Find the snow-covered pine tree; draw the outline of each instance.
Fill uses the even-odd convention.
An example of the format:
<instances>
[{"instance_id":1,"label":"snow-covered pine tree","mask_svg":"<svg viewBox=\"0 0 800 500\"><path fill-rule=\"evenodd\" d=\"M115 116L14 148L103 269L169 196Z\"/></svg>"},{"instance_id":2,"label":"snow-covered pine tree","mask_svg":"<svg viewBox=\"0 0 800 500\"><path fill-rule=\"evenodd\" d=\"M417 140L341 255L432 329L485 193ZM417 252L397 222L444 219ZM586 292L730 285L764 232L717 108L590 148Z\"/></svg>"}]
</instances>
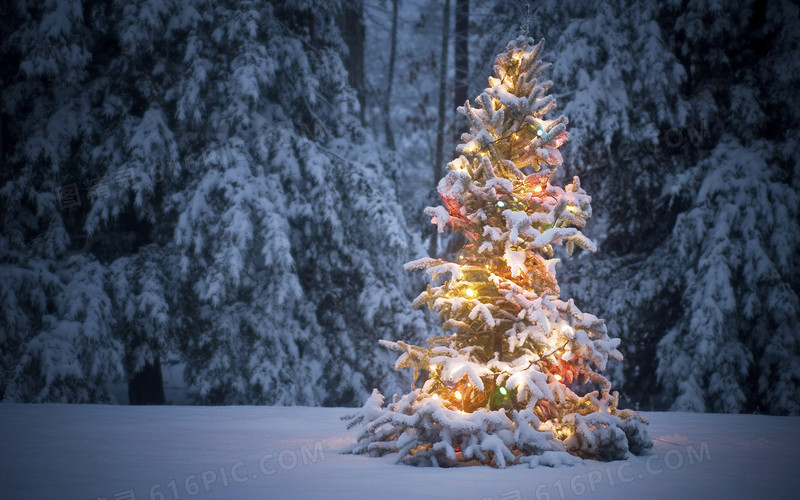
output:
<instances>
[{"instance_id":1,"label":"snow-covered pine tree","mask_svg":"<svg viewBox=\"0 0 800 500\"><path fill-rule=\"evenodd\" d=\"M550 182L562 160L558 148L568 138L566 117L546 118L557 107L554 97L546 93L553 83L539 78L551 66L541 61L542 42L519 36L497 58L489 86L476 100L476 108L467 103L458 110L468 118L471 130L456 149L462 155L453 161L438 188L444 206L426 209L441 232L448 225L469 239L455 263L427 257L407 264L407 269L426 268L432 283L414 302L418 306L425 304L438 313L448 334L429 339L428 348L397 341L382 344L401 353L395 368L411 368L425 379L424 384L383 407L384 397L376 390L361 411L346 417L350 427L365 426L351 452L377 454L398 452L398 461L433 465L472 460L501 467L517 461L535 464L573 463L575 455L612 461L651 447L644 420L633 411L619 409L609 381L601 373L609 358L621 359L617 339L609 338L603 321L578 309L572 300L561 301L555 271L554 246L565 244L570 255L575 245L593 252L594 244L579 231L591 213L590 200L576 176L564 189Z\"/></svg>"},{"instance_id":2,"label":"snow-covered pine tree","mask_svg":"<svg viewBox=\"0 0 800 500\"><path fill-rule=\"evenodd\" d=\"M377 332L403 337L424 329L406 297L408 278L398 263L408 259L413 245L396 197L389 165L357 122L358 108L341 61L344 47L334 22L340 3L255 2L199 0L103 4L58 0L42 6L28 1L9 5L9 35L2 44L3 118L0 224L0 395L16 401L109 402L108 383L158 372L158 362L180 353L198 400L221 403L350 404L367 396L374 382L397 388L405 376L388 369L390 353L373 355Z\"/></svg>"},{"instance_id":3,"label":"snow-covered pine tree","mask_svg":"<svg viewBox=\"0 0 800 500\"><path fill-rule=\"evenodd\" d=\"M336 3L314 6L289 2L252 2L196 2L205 15L187 18L187 40L176 48L185 54L174 92L178 122L205 147L186 161L192 176L174 204L179 215L175 234L189 306L188 324L179 341L187 359L187 375L199 400L210 403L247 403L351 405L364 399L375 382L396 388L401 381L374 352L375 336L388 331L400 336L417 330L423 316L405 300L407 277L397 262L407 259L412 245L385 161L358 122L358 104L341 61L345 48L335 21Z\"/></svg>"},{"instance_id":4,"label":"snow-covered pine tree","mask_svg":"<svg viewBox=\"0 0 800 500\"><path fill-rule=\"evenodd\" d=\"M80 0L60 0L44 4L19 2L4 8L5 24L0 56L4 62L2 72L3 97L2 112L2 167L0 171L0 256L0 398L11 401L92 403L113 401L107 384L122 378L123 345L114 337L111 300L105 290L107 270L94 256L75 252L81 242L71 236L79 232L87 202L83 184L88 179L92 138L91 49L96 41Z\"/></svg>"},{"instance_id":5,"label":"snow-covered pine tree","mask_svg":"<svg viewBox=\"0 0 800 500\"><path fill-rule=\"evenodd\" d=\"M671 167L664 194L674 206L683 207L664 245L667 259L648 263L648 268L672 268L676 277L660 277L660 281L678 292L680 314L657 346L658 376L674 410L800 414L800 264L800 162L797 153L800 142L800 59L793 56L800 41L800 8L795 1L779 0L767 3L748 0L726 9L704 4L691 4L688 8L666 7L662 18L675 24L668 39L684 63L690 83L686 92L696 114L710 123L707 142L700 151L685 147Z\"/></svg>"}]
</instances>

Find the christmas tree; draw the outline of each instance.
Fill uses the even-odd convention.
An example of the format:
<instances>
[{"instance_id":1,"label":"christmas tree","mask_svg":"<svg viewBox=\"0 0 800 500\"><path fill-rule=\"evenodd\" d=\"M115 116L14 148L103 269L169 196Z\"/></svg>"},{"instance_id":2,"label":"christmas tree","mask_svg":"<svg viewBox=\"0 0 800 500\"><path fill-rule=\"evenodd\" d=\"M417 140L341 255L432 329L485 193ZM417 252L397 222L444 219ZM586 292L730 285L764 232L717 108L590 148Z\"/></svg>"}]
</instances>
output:
<instances>
[{"instance_id":1,"label":"christmas tree","mask_svg":"<svg viewBox=\"0 0 800 500\"><path fill-rule=\"evenodd\" d=\"M455 262L425 258L406 264L407 269L426 269L432 284L415 300L415 307L425 304L440 316L445 334L428 340L428 348L383 340L381 344L402 353L396 363L396 369L411 368L422 385L384 407L384 397L376 390L360 411L347 417L349 427L364 426L351 452L378 455L398 452L398 461L421 465L452 465L473 460L500 467L515 463L558 465L576 462L579 457L616 460L651 447L644 421L636 412L617 408L618 396L602 373L609 358L620 360L619 339L609 338L604 321L579 310L571 299L561 301L555 271L554 246L563 245L571 256L575 246L594 252L594 244L579 231L591 214L590 200L576 176L565 188L551 183L562 159L558 149L568 138L566 117L546 118L556 107L554 96L546 94L553 82L538 79L551 66L540 60L543 43L519 36L496 58L495 75L472 107L469 102L457 110L469 120L471 132L463 135L458 154L437 187L444 205L425 209L441 232L448 226L468 239Z\"/></svg>"}]
</instances>

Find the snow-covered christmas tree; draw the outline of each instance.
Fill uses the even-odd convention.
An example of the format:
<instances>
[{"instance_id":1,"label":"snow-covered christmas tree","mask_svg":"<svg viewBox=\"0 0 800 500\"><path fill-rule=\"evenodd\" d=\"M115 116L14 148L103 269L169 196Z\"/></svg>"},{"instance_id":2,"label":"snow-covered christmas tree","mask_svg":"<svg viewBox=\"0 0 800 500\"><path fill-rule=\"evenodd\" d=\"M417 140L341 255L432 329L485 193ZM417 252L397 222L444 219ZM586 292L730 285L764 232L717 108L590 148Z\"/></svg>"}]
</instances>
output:
<instances>
[{"instance_id":1,"label":"snow-covered christmas tree","mask_svg":"<svg viewBox=\"0 0 800 500\"><path fill-rule=\"evenodd\" d=\"M568 137L566 117L546 118L557 107L554 97L546 93L553 83L539 78L551 66L540 60L543 43L519 36L496 58L495 75L472 107L468 101L459 111L468 119L471 129L457 149L461 156L449 163L449 171L437 187L444 205L425 209L441 232L448 226L469 240L454 262L427 257L407 264L406 269L426 268L432 283L415 301L416 307L426 304L441 317L445 334L428 340L428 347L385 341L381 344L402 353L395 368L412 368L423 384L384 407L384 397L376 390L360 411L347 417L349 427L364 426L351 452L378 455L398 452L398 461L422 465L450 465L471 460L500 467L515 463L555 465L577 461L575 456L608 460L622 459L651 447L645 422L636 412L617 408L618 396L602 373L609 358L620 359L619 339L609 338L604 321L579 310L572 300L560 300L555 270L554 246L563 244L571 255L575 246L594 252L594 244L579 231L591 213L590 200L576 176L565 188L550 183L562 159L558 149Z\"/></svg>"}]
</instances>

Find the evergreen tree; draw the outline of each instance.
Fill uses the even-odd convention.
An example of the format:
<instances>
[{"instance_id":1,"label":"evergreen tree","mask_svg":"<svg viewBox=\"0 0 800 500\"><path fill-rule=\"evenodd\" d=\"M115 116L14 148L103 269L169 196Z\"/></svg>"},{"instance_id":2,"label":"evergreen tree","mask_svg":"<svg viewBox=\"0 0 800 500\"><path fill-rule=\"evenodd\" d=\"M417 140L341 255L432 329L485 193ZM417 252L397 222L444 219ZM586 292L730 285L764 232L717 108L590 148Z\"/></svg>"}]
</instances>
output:
<instances>
[{"instance_id":1,"label":"evergreen tree","mask_svg":"<svg viewBox=\"0 0 800 500\"><path fill-rule=\"evenodd\" d=\"M407 280L399 265L413 249L386 165L359 122L359 105L342 62L345 46L336 23L336 4L311 8L290 2L205 3L206 17L192 19L188 26L182 76L176 86L177 117L182 127L195 131L205 150L187 160L193 175L174 205L179 215L174 238L181 256L181 273L188 289L186 319L193 321L180 336L181 351L187 356L187 375L200 401L211 403L261 403L350 405L368 395L367 388L379 381L391 388L401 383L372 352L376 335L385 330L403 334L418 329L422 317L405 302Z\"/></svg>"},{"instance_id":2,"label":"evergreen tree","mask_svg":"<svg viewBox=\"0 0 800 500\"><path fill-rule=\"evenodd\" d=\"M107 384L127 379L132 402L161 402L160 363L182 361L197 400L211 403L350 404L369 395L367 388L380 381L389 389L399 386L404 376L388 370L389 353L373 356L373 344L381 330L401 337L423 329L422 316L407 303L408 279L399 264L413 254L416 244L403 219L390 170L398 170L380 155L358 121L359 107L341 60L346 50L335 22L340 3L166 1L162 2L77 2L61 0L43 5L19 2L8 9L13 28L3 42L4 68L2 226L0 265L2 375L0 389L6 398L23 401L110 401Z\"/></svg>"},{"instance_id":3,"label":"evergreen tree","mask_svg":"<svg viewBox=\"0 0 800 500\"><path fill-rule=\"evenodd\" d=\"M402 353L395 366L414 369L417 378L424 372L425 384L382 408L384 397L376 390L360 412L347 417L350 426L365 425L352 452L379 454L398 452L398 461L439 464L472 459L502 467L517 460L530 463L571 463L575 458L563 452L606 460L620 459L651 446L643 419L632 411L617 409L618 396L602 374L609 358L620 359L619 339L609 338L603 321L578 309L572 300L561 301L555 271L554 246L565 245L570 255L575 246L594 251L594 244L579 231L591 213L590 200L576 176L564 189L550 182L562 159L558 149L568 137L565 117L546 118L557 107L554 97L546 93L553 83L539 79L550 67L539 59L543 44L520 36L497 57L490 85L476 100L476 108L467 103L458 110L467 117L471 129L456 150L462 155L452 162L438 189L444 205L426 210L441 232L448 225L469 239L454 263L428 257L407 264L407 268L426 268L433 284L414 301L440 314L446 335L431 338L427 348L405 343L382 341L384 345Z\"/></svg>"},{"instance_id":4,"label":"evergreen tree","mask_svg":"<svg viewBox=\"0 0 800 500\"><path fill-rule=\"evenodd\" d=\"M107 269L91 255L76 252L82 242L74 236L88 205L84 184L90 177L92 133L91 51L96 41L95 34L85 23L84 7L80 1L62 0L45 4L21 2L5 8L2 47L3 68L2 145L3 152L0 194L0 349L0 394L5 400L37 402L111 402L107 383L122 379L123 346L111 331L114 322L110 298L106 291Z\"/></svg>"},{"instance_id":5,"label":"evergreen tree","mask_svg":"<svg viewBox=\"0 0 800 500\"><path fill-rule=\"evenodd\" d=\"M795 152L800 142L800 62L792 55L800 40L800 9L795 3L784 1L764 2L747 0L720 9L712 5L693 5L687 9L666 9L661 22L669 24L673 49L686 68L687 78L684 90L698 115L709 121L709 139L704 148L678 148L664 196L681 209L666 243L669 268L680 269L677 282L670 278L663 281L679 292L681 313L658 344L658 374L674 410L800 414L800 302L800 216L797 192L800 163Z\"/></svg>"}]
</instances>

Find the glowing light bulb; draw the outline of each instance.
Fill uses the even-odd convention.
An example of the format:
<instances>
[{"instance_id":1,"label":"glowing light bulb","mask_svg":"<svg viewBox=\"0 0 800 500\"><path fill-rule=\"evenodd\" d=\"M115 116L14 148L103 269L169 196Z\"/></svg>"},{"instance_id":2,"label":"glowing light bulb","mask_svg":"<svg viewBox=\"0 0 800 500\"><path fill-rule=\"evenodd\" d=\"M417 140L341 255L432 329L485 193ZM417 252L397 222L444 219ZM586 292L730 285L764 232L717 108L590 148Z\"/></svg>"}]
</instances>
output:
<instances>
[{"instance_id":1,"label":"glowing light bulb","mask_svg":"<svg viewBox=\"0 0 800 500\"><path fill-rule=\"evenodd\" d=\"M498 201L497 204L498 207L503 208L505 205L506 204L502 201Z\"/></svg>"},{"instance_id":2,"label":"glowing light bulb","mask_svg":"<svg viewBox=\"0 0 800 500\"><path fill-rule=\"evenodd\" d=\"M555 374L554 377L557 381L560 381L564 378L559 374Z\"/></svg>"},{"instance_id":3,"label":"glowing light bulb","mask_svg":"<svg viewBox=\"0 0 800 500\"><path fill-rule=\"evenodd\" d=\"M507 392L506 388L501 386L499 389L500 394L504 396L507 395Z\"/></svg>"},{"instance_id":4,"label":"glowing light bulb","mask_svg":"<svg viewBox=\"0 0 800 500\"><path fill-rule=\"evenodd\" d=\"M537 130L537 136L543 136L544 132L541 128Z\"/></svg>"},{"instance_id":5,"label":"glowing light bulb","mask_svg":"<svg viewBox=\"0 0 800 500\"><path fill-rule=\"evenodd\" d=\"M465 294L469 297L474 297L476 293L474 289L470 288L468 288L467 290L466 288Z\"/></svg>"},{"instance_id":6,"label":"glowing light bulb","mask_svg":"<svg viewBox=\"0 0 800 500\"><path fill-rule=\"evenodd\" d=\"M431 364L429 365L429 369L431 372L435 372L437 369L438 368L437 365L433 364Z\"/></svg>"},{"instance_id":7,"label":"glowing light bulb","mask_svg":"<svg viewBox=\"0 0 800 500\"><path fill-rule=\"evenodd\" d=\"M433 394L432 397L432 399L437 399L437 400L439 399L439 395L437 394Z\"/></svg>"},{"instance_id":8,"label":"glowing light bulb","mask_svg":"<svg viewBox=\"0 0 800 500\"><path fill-rule=\"evenodd\" d=\"M457 400L461 400L462 398L463 397L461 392L457 390L454 392L454 396Z\"/></svg>"},{"instance_id":9,"label":"glowing light bulb","mask_svg":"<svg viewBox=\"0 0 800 500\"><path fill-rule=\"evenodd\" d=\"M537 193L541 193L543 191L543 187L540 185L538 185L533 188L533 192L539 194Z\"/></svg>"},{"instance_id":10,"label":"glowing light bulb","mask_svg":"<svg viewBox=\"0 0 800 500\"><path fill-rule=\"evenodd\" d=\"M578 210L577 207L571 206L569 206L565 209L569 212L574 214L577 213Z\"/></svg>"}]
</instances>

